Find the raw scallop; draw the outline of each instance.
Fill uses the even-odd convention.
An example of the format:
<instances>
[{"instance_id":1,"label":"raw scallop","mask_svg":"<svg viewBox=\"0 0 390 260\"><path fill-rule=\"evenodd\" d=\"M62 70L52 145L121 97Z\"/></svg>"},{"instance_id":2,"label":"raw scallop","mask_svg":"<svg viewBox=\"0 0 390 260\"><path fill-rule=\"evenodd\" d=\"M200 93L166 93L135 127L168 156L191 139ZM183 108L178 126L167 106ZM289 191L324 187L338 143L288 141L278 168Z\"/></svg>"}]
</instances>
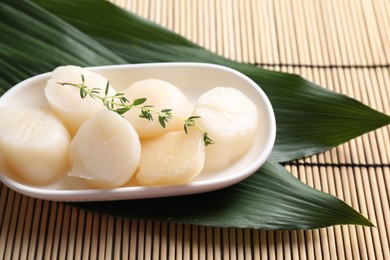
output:
<instances>
[{"instance_id":1,"label":"raw scallop","mask_svg":"<svg viewBox=\"0 0 390 260\"><path fill-rule=\"evenodd\" d=\"M106 86L108 81L103 76L80 67L68 65L59 67L54 70L45 88L45 94L50 106L61 118L64 122L72 136L76 133L81 124L91 117L97 112L105 108L101 100L87 96L82 99L80 95L80 90L74 86L66 85L63 86L57 83L62 82L77 84L82 83L82 74L84 77L84 84L89 88L96 88L100 89L100 95L104 96ZM110 85L108 95L115 95L116 91Z\"/></svg>"},{"instance_id":2,"label":"raw scallop","mask_svg":"<svg viewBox=\"0 0 390 260\"><path fill-rule=\"evenodd\" d=\"M193 115L200 116L196 121L208 134L208 135L215 143L206 147L206 154L205 169L210 170L218 170L232 163L241 155L248 150L253 143L256 135L256 131L258 127L258 115L256 106L251 100L240 91L234 88L226 87L216 87L201 95L198 100L194 110Z\"/></svg>"},{"instance_id":3,"label":"raw scallop","mask_svg":"<svg viewBox=\"0 0 390 260\"><path fill-rule=\"evenodd\" d=\"M71 143L70 150L70 155L72 166L69 176L84 178L91 187L100 188L112 188L119 187L126 183L134 174L140 161L141 151L140 143L138 135L129 122L119 115L114 112L108 110L104 110L99 112L81 126Z\"/></svg>"},{"instance_id":4,"label":"raw scallop","mask_svg":"<svg viewBox=\"0 0 390 260\"><path fill-rule=\"evenodd\" d=\"M159 111L162 109L172 109L172 114L182 119L186 119L191 115L192 107L186 97L179 88L165 81L154 79L148 79L135 82L127 89L123 92L130 102L140 98L146 98L146 102L142 105L153 105L152 110ZM139 117L140 109L135 108L124 114L125 118L132 124L139 134L140 138L148 138L157 136L169 132L183 129L183 121L173 118L167 123L165 129L161 126L158 120L157 115L153 114L154 120L150 121Z\"/></svg>"},{"instance_id":5,"label":"raw scallop","mask_svg":"<svg viewBox=\"0 0 390 260\"><path fill-rule=\"evenodd\" d=\"M70 142L70 136L60 119L52 113L42 109L36 108L18 108L4 108L0 109L0 149L2 150L3 156L11 170L13 172L26 182L37 185L47 184L55 180L60 176L66 174L68 167L68 150Z\"/></svg>"},{"instance_id":6,"label":"raw scallop","mask_svg":"<svg viewBox=\"0 0 390 260\"><path fill-rule=\"evenodd\" d=\"M142 142L142 154L138 172L136 176L137 181L142 185L161 185L170 184L168 185L186 184L193 180L201 171L204 165L205 153L205 147L203 139L203 134L198 131L191 131L187 134L183 131L176 131L148 140Z\"/></svg>"}]
</instances>

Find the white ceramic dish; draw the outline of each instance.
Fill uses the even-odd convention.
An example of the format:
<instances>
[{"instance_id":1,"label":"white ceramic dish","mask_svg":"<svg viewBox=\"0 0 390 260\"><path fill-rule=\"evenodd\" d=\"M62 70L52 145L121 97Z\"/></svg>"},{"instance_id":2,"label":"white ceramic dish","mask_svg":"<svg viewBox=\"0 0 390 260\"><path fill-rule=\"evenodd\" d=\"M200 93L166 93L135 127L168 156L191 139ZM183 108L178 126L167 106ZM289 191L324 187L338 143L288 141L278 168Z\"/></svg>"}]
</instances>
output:
<instances>
[{"instance_id":1,"label":"white ceramic dish","mask_svg":"<svg viewBox=\"0 0 390 260\"><path fill-rule=\"evenodd\" d=\"M181 195L199 193L223 188L234 184L250 176L266 161L273 147L276 133L275 117L270 102L259 86L246 76L232 69L215 65L199 63L156 63L152 64L122 65L95 67L88 68L105 76L120 91L120 87L125 88L135 81L143 79L153 78L165 80L181 88L193 103L204 92L216 86L228 86L237 88L249 97L257 106L259 113L260 128L256 139L251 149L234 164L223 170L216 172L202 172L194 181L187 185L150 187L128 186L112 189L92 189L85 185L83 180L66 176L52 184L45 186L34 186L24 183L10 172L4 169L0 173L0 179L5 185L18 192L36 198L61 201L96 201L134 199ZM0 107L14 107L25 106L48 107L43 90L50 73L46 73L28 79L16 85L0 98Z\"/></svg>"}]
</instances>

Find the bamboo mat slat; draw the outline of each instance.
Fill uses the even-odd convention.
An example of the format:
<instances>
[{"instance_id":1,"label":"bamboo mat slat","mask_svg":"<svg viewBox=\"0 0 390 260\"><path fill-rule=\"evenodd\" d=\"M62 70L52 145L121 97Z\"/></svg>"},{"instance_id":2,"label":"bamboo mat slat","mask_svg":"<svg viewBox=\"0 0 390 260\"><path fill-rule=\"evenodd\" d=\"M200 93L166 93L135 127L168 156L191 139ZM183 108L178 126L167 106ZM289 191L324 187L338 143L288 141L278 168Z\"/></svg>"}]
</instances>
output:
<instances>
[{"instance_id":1,"label":"bamboo mat slat","mask_svg":"<svg viewBox=\"0 0 390 260\"><path fill-rule=\"evenodd\" d=\"M297 178L315 188L337 196L369 218L378 227L372 228L356 226L338 226L306 231L270 231L211 227L129 219L107 216L72 207L66 204L33 199L15 193L0 182L0 259L232 259L390 259L390 127L384 127L321 154L287 164L286 168ZM353 97L375 109L390 114L390 0L335 0L323 1L301 0L241 0L111 0L118 5L178 33L204 47L225 57L273 70L295 73L337 92Z\"/></svg>"}]
</instances>

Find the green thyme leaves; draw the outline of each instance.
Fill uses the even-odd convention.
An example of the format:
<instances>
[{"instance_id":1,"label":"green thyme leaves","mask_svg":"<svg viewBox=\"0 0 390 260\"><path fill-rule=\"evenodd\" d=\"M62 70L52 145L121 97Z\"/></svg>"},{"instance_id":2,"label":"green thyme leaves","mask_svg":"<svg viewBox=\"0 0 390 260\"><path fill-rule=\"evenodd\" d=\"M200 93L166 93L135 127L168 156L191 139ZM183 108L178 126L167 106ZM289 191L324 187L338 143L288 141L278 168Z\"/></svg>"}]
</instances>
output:
<instances>
[{"instance_id":1,"label":"green thyme leaves","mask_svg":"<svg viewBox=\"0 0 390 260\"><path fill-rule=\"evenodd\" d=\"M147 98L139 98L132 101L132 102L125 97L124 93L117 93L114 95L109 95L109 84L108 80L104 90L104 95L101 95L101 88L91 88L86 85L84 75L81 75L81 83L57 82L59 85L64 86L66 85L75 87L79 89L80 97L83 99L88 96L92 98L100 99L105 107L109 110L122 115L134 108L138 108L140 110L139 117L152 122L156 116L161 127L166 128L166 124L173 118L174 118L184 121L184 130L187 135L189 127L196 127L203 132L203 138L206 146L209 145L214 144L214 141L208 136L207 132L200 127L195 120L201 118L198 116L191 116L186 119L180 118L174 115L172 109L167 108L159 110L154 110L152 105L145 105Z\"/></svg>"}]
</instances>

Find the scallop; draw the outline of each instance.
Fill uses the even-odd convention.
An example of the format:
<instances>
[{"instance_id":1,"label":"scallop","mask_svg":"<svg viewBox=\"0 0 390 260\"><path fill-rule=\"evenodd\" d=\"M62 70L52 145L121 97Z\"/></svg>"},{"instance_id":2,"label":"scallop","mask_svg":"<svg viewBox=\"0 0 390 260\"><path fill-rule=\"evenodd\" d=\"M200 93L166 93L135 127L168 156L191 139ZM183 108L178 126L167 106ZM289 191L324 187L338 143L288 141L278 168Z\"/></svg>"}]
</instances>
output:
<instances>
[{"instance_id":1,"label":"scallop","mask_svg":"<svg viewBox=\"0 0 390 260\"><path fill-rule=\"evenodd\" d=\"M198 125L208 133L208 135L215 143L206 147L206 152L205 169L210 170L218 170L226 167L233 162L249 149L254 141L258 127L258 114L256 105L245 95L240 91L234 88L228 87L215 87L201 95L197 101L193 114L195 116L200 116L196 121Z\"/></svg>"},{"instance_id":2,"label":"scallop","mask_svg":"<svg viewBox=\"0 0 390 260\"><path fill-rule=\"evenodd\" d=\"M85 179L88 185L95 188L114 188L122 186L132 177L136 170L140 161L141 153L140 141L137 133L128 121L116 113L108 110L102 110L83 123L71 142L70 149L71 170L68 175Z\"/></svg>"},{"instance_id":3,"label":"scallop","mask_svg":"<svg viewBox=\"0 0 390 260\"><path fill-rule=\"evenodd\" d=\"M186 184L192 181L195 177L199 175L203 168L205 157L205 145L203 139L203 134L198 131L191 131L187 134L183 131L174 131L142 142L142 146L141 159L136 178L139 184L147 186L152 185L173 185Z\"/></svg>"},{"instance_id":4,"label":"scallop","mask_svg":"<svg viewBox=\"0 0 390 260\"><path fill-rule=\"evenodd\" d=\"M0 148L3 158L7 163L11 171L17 175L24 181L30 184L37 185L44 185L54 181L61 176L65 175L69 168L68 161L68 150L70 142L70 136L61 120L51 112L38 108L16 107L14 108L4 108L0 109Z\"/></svg>"},{"instance_id":5,"label":"scallop","mask_svg":"<svg viewBox=\"0 0 390 260\"><path fill-rule=\"evenodd\" d=\"M184 94L179 88L165 81L156 79L148 79L135 82L130 87L123 91L126 97L131 102L140 98L146 98L146 102L142 105L150 105L154 111L160 111L163 109L172 109L172 114L179 118L186 119L191 115L193 107ZM183 129L183 121L173 117L166 125L164 129L159 122L156 114L152 114L154 118L153 120L149 121L144 118L140 118L140 109L135 108L124 114L124 116L134 127L137 131L141 139L144 138L149 138L164 134L168 132Z\"/></svg>"},{"instance_id":6,"label":"scallop","mask_svg":"<svg viewBox=\"0 0 390 260\"><path fill-rule=\"evenodd\" d=\"M84 79L84 85L91 89L94 88L99 91L101 96L104 96L108 80L101 75L80 67L68 65L56 68L52 73L51 77L47 82L45 89L45 94L50 106L60 117L64 122L72 136L76 133L81 124L91 117L97 112L105 108L102 101L96 98L93 98L87 95L85 98L81 98L79 89L70 85L61 85L58 83L63 83L82 84L82 75ZM108 90L108 95L114 95L117 93L110 84Z\"/></svg>"}]
</instances>

